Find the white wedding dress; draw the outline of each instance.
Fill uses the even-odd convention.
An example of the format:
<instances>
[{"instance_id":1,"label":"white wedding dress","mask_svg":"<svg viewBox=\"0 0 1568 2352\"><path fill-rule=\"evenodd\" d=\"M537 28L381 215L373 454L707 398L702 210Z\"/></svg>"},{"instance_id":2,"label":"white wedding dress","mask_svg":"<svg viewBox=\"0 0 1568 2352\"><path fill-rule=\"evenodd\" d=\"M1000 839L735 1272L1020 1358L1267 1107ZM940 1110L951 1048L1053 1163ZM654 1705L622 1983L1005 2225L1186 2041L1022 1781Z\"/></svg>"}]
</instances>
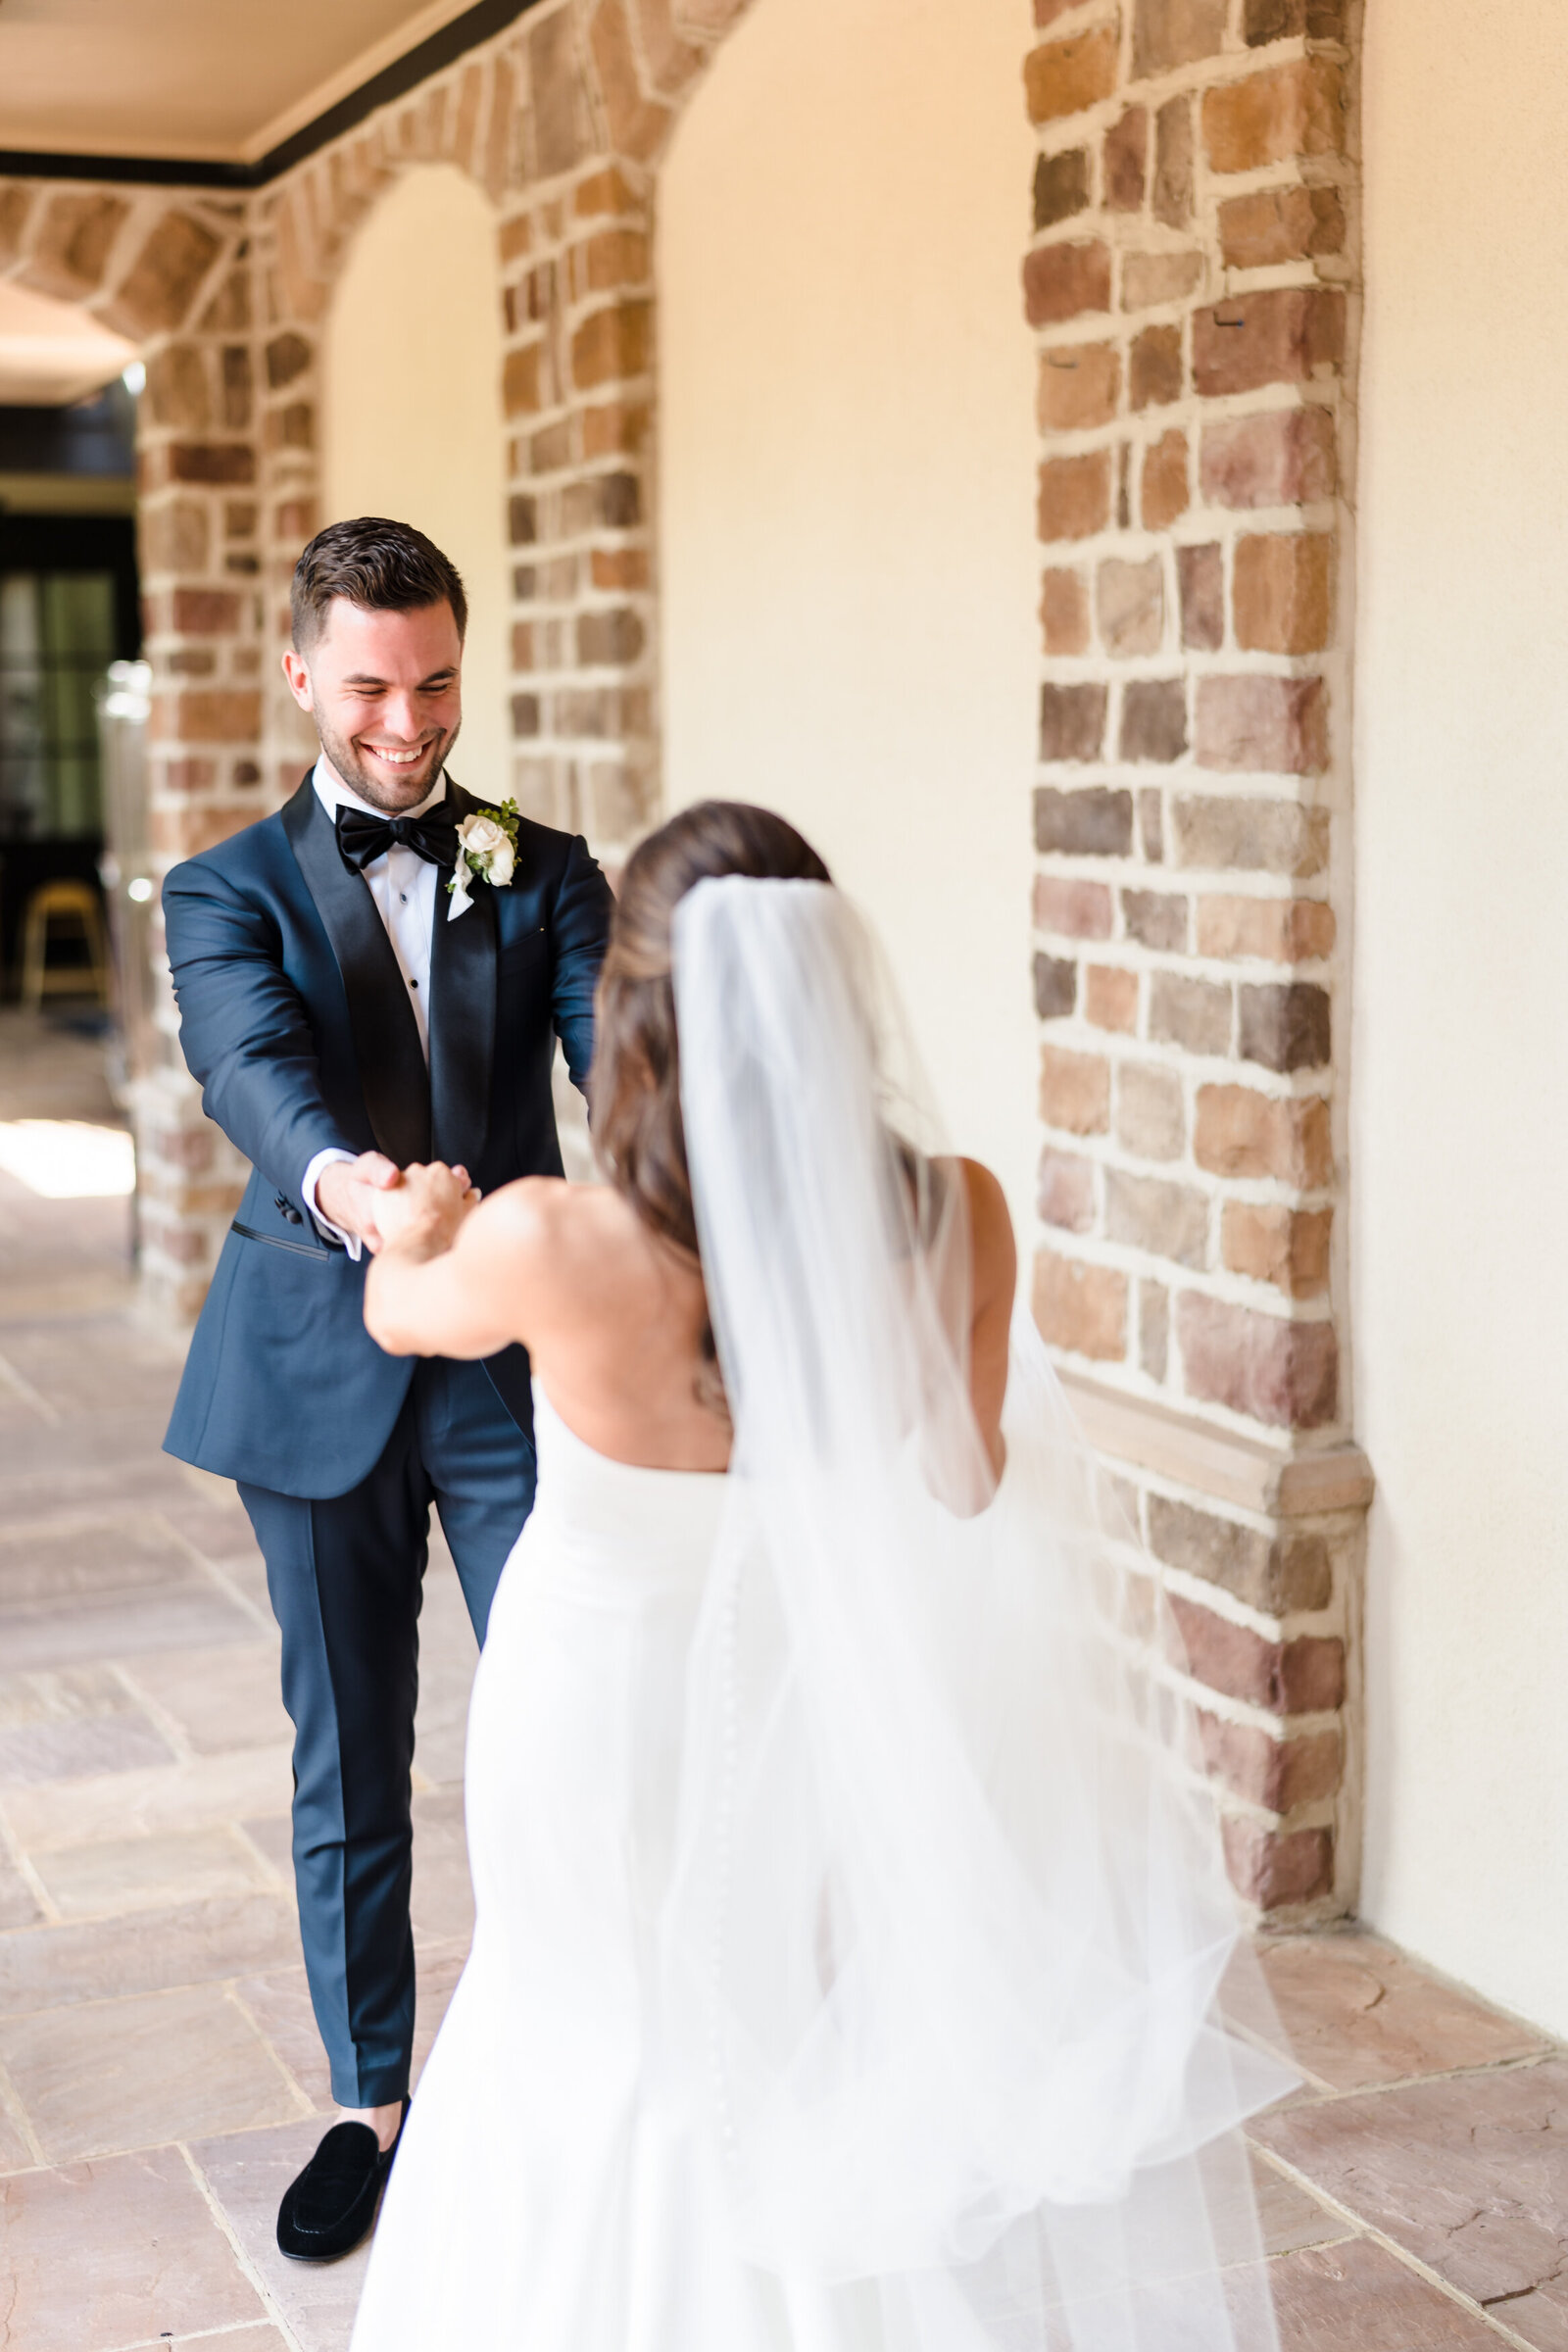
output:
<instances>
[{"instance_id":1,"label":"white wedding dress","mask_svg":"<svg viewBox=\"0 0 1568 2352\"><path fill-rule=\"evenodd\" d=\"M539 1501L502 1575L470 1704L466 1805L477 1918L472 1951L413 2103L379 2221L352 2352L1278 2352L1240 2122L1292 2083L1219 2015L1239 1934L1155 1586L1123 1530L1107 1524L1093 1469L1026 1315L1017 1319L1004 1425L1009 1466L990 1503L965 1395L960 1195L890 1137L912 1133L907 1100L890 1101L864 937L837 893L817 884L701 883L677 915L675 971L686 1136L709 1296L736 1438L728 1476L634 1467L602 1456L566 1428L535 1382Z\"/></svg>"}]
</instances>

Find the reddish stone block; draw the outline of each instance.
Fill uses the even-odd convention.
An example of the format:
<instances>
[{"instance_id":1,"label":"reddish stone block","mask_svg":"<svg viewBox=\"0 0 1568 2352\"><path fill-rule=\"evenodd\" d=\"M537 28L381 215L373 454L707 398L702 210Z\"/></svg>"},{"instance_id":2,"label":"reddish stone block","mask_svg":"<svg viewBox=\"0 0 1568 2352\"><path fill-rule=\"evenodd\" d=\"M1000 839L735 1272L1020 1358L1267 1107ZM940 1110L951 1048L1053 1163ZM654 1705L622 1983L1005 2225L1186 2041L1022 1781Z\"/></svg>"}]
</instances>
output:
<instances>
[{"instance_id":1,"label":"reddish stone block","mask_svg":"<svg viewBox=\"0 0 1568 2352\"><path fill-rule=\"evenodd\" d=\"M1113 95L1119 78L1120 24L1113 22L1078 35L1038 46L1026 58L1024 68L1026 101L1030 120L1039 124L1080 112Z\"/></svg>"},{"instance_id":2,"label":"reddish stone block","mask_svg":"<svg viewBox=\"0 0 1568 2352\"><path fill-rule=\"evenodd\" d=\"M531 214L521 213L503 220L498 229L498 247L500 260L505 265L524 257L531 252L533 244L533 221ZM579 213L592 208L581 205L581 191L595 183L586 180L579 186Z\"/></svg>"},{"instance_id":3,"label":"reddish stone block","mask_svg":"<svg viewBox=\"0 0 1568 2352\"><path fill-rule=\"evenodd\" d=\"M1041 354L1038 381L1037 416L1042 431L1091 428L1109 422L1117 411L1121 387L1121 357L1115 344L1100 343L1054 348Z\"/></svg>"},{"instance_id":4,"label":"reddish stone block","mask_svg":"<svg viewBox=\"0 0 1568 2352\"><path fill-rule=\"evenodd\" d=\"M577 60L575 12L564 10L545 11L527 37L530 113L538 176L552 179L571 170L589 150L591 137L587 100Z\"/></svg>"},{"instance_id":5,"label":"reddish stone block","mask_svg":"<svg viewBox=\"0 0 1568 2352\"><path fill-rule=\"evenodd\" d=\"M1135 414L1152 405L1167 405L1181 398L1184 386L1181 327L1161 324L1144 329L1133 341L1130 358L1130 404Z\"/></svg>"},{"instance_id":6,"label":"reddish stone block","mask_svg":"<svg viewBox=\"0 0 1568 2352\"><path fill-rule=\"evenodd\" d=\"M1320 1428L1334 1420L1338 1402L1338 1350L1334 1326L1326 1321L1290 1321L1195 1293L1186 1293L1178 1302L1177 1328L1188 1395L1196 1399L1216 1402L1267 1425L1293 1429ZM1317 1699L1311 1704L1338 1704Z\"/></svg>"},{"instance_id":7,"label":"reddish stone block","mask_svg":"<svg viewBox=\"0 0 1568 2352\"><path fill-rule=\"evenodd\" d=\"M1227 267L1245 269L1271 267L1344 251L1347 220L1340 192L1332 187L1293 187L1261 191L1223 202L1217 211L1222 258Z\"/></svg>"},{"instance_id":8,"label":"reddish stone block","mask_svg":"<svg viewBox=\"0 0 1568 2352\"><path fill-rule=\"evenodd\" d=\"M1039 1104L1041 1117L1048 1125L1078 1135L1105 1134L1109 1129L1110 1065L1103 1057L1047 1045L1041 1048Z\"/></svg>"},{"instance_id":9,"label":"reddish stone block","mask_svg":"<svg viewBox=\"0 0 1568 2352\"><path fill-rule=\"evenodd\" d=\"M1247 675L1200 677L1197 686L1195 748L1198 766L1224 772L1251 771L1292 775L1319 775L1329 764L1327 688L1323 679Z\"/></svg>"},{"instance_id":10,"label":"reddish stone block","mask_svg":"<svg viewBox=\"0 0 1568 2352\"><path fill-rule=\"evenodd\" d=\"M1164 608L1163 567L1157 555L1137 564L1110 558L1100 564L1097 576L1097 606L1101 640L1107 653L1120 659L1156 653L1162 640Z\"/></svg>"},{"instance_id":11,"label":"reddish stone block","mask_svg":"<svg viewBox=\"0 0 1568 2352\"><path fill-rule=\"evenodd\" d=\"M1280 1740L1258 1727L1230 1722L1200 1709L1198 1719L1204 1763L1209 1773L1232 1793L1252 1804L1282 1815L1336 1793L1343 1783L1344 1757L1342 1737L1334 1728Z\"/></svg>"},{"instance_id":12,"label":"reddish stone block","mask_svg":"<svg viewBox=\"0 0 1568 2352\"><path fill-rule=\"evenodd\" d=\"M170 792L197 793L211 790L217 785L219 763L211 758L185 757L169 760L161 764L162 788Z\"/></svg>"},{"instance_id":13,"label":"reddish stone block","mask_svg":"<svg viewBox=\"0 0 1568 2352\"><path fill-rule=\"evenodd\" d=\"M1033 225L1037 234L1088 209L1091 199L1089 150L1079 147L1037 159L1033 187Z\"/></svg>"},{"instance_id":14,"label":"reddish stone block","mask_svg":"<svg viewBox=\"0 0 1568 2352\"><path fill-rule=\"evenodd\" d=\"M612 165L587 176L578 183L572 197L573 213L580 219L618 214L643 214L644 203L620 170Z\"/></svg>"},{"instance_id":15,"label":"reddish stone block","mask_svg":"<svg viewBox=\"0 0 1568 2352\"><path fill-rule=\"evenodd\" d=\"M199 589L175 588L172 599L172 625L176 632L199 635L226 635L238 630L241 614L241 599L237 592Z\"/></svg>"},{"instance_id":16,"label":"reddish stone block","mask_svg":"<svg viewBox=\"0 0 1568 2352\"><path fill-rule=\"evenodd\" d=\"M584 410L581 414L584 457L590 459L612 454L639 455L647 448L651 432L652 411L649 402L630 400Z\"/></svg>"},{"instance_id":17,"label":"reddish stone block","mask_svg":"<svg viewBox=\"0 0 1568 2352\"><path fill-rule=\"evenodd\" d=\"M652 159L662 144L673 119L671 107L644 93L623 0L599 0L588 22L588 37L612 146L616 154L644 164Z\"/></svg>"},{"instance_id":18,"label":"reddish stone block","mask_svg":"<svg viewBox=\"0 0 1568 2352\"><path fill-rule=\"evenodd\" d=\"M1111 267L1109 246L1098 239L1058 242L1035 248L1024 258L1023 276L1026 315L1031 325L1042 326L1060 322L1086 313L1111 310Z\"/></svg>"},{"instance_id":19,"label":"reddish stone block","mask_svg":"<svg viewBox=\"0 0 1568 2352\"><path fill-rule=\"evenodd\" d=\"M1095 1218L1094 1162L1082 1157L1048 1148L1042 1152L1037 1178L1036 1206L1041 1220L1059 1229L1081 1234L1092 1230Z\"/></svg>"},{"instance_id":20,"label":"reddish stone block","mask_svg":"<svg viewBox=\"0 0 1568 2352\"><path fill-rule=\"evenodd\" d=\"M1037 953L1033 959L1033 990L1037 1016L1043 1021L1068 1017L1075 1010L1077 991L1077 964L1071 959Z\"/></svg>"},{"instance_id":21,"label":"reddish stone block","mask_svg":"<svg viewBox=\"0 0 1568 2352\"><path fill-rule=\"evenodd\" d=\"M1183 432L1172 429L1149 446L1144 455L1140 498L1141 519L1146 530L1165 530L1186 512L1190 504L1188 440Z\"/></svg>"},{"instance_id":22,"label":"reddish stone block","mask_svg":"<svg viewBox=\"0 0 1568 2352\"><path fill-rule=\"evenodd\" d=\"M1201 103L1202 133L1211 170L1221 173L1251 172L1291 160L1341 154L1345 136L1344 87L1341 67L1324 57L1310 56L1206 90Z\"/></svg>"},{"instance_id":23,"label":"reddish stone block","mask_svg":"<svg viewBox=\"0 0 1568 2352\"><path fill-rule=\"evenodd\" d=\"M594 549L590 559L590 574L592 585L599 590L633 590L646 588L649 583L649 562L647 552L643 549L623 547L615 550Z\"/></svg>"},{"instance_id":24,"label":"reddish stone block","mask_svg":"<svg viewBox=\"0 0 1568 2352\"><path fill-rule=\"evenodd\" d=\"M638 301L617 304L590 315L573 333L571 344L571 379L579 389L589 390L606 383L646 373L651 363L652 333L652 304Z\"/></svg>"},{"instance_id":25,"label":"reddish stone block","mask_svg":"<svg viewBox=\"0 0 1568 2352\"><path fill-rule=\"evenodd\" d=\"M1242 296L1194 315L1193 366L1196 388L1205 397L1243 393L1274 383L1305 383L1321 368L1337 368L1344 356L1346 308L1343 292L1319 287L1275 289Z\"/></svg>"},{"instance_id":26,"label":"reddish stone block","mask_svg":"<svg viewBox=\"0 0 1568 2352\"><path fill-rule=\"evenodd\" d=\"M1183 647L1190 650L1217 650L1224 642L1223 550L1215 543L1182 548L1176 552L1181 608Z\"/></svg>"},{"instance_id":27,"label":"reddish stone block","mask_svg":"<svg viewBox=\"0 0 1568 2352\"><path fill-rule=\"evenodd\" d=\"M1198 1165L1209 1173L1228 1178L1274 1179L1301 1190L1320 1190L1332 1182L1334 1170L1329 1103L1320 1097L1277 1099L1243 1085L1200 1085L1197 1095L1194 1153Z\"/></svg>"},{"instance_id":28,"label":"reddish stone block","mask_svg":"<svg viewBox=\"0 0 1568 2352\"><path fill-rule=\"evenodd\" d=\"M1188 747L1186 680L1180 678L1165 680L1131 680L1123 690L1118 755L1124 761L1168 763L1180 759Z\"/></svg>"},{"instance_id":29,"label":"reddish stone block","mask_svg":"<svg viewBox=\"0 0 1568 2352\"><path fill-rule=\"evenodd\" d=\"M1133 816L1131 793L1101 787L1067 791L1042 786L1034 795L1035 848L1043 855L1125 857L1131 853ZM1102 686L1084 689L1100 698L1099 706L1102 718L1105 690Z\"/></svg>"},{"instance_id":30,"label":"reddish stone block","mask_svg":"<svg viewBox=\"0 0 1568 2352\"><path fill-rule=\"evenodd\" d=\"M1280 1073L1324 1067L1331 1059L1331 1010L1328 991L1313 982L1294 981L1288 983L1242 987L1239 991L1239 1051L1243 1058Z\"/></svg>"},{"instance_id":31,"label":"reddish stone block","mask_svg":"<svg viewBox=\"0 0 1568 2352\"><path fill-rule=\"evenodd\" d=\"M1327 809L1302 807L1298 801L1184 798L1175 803L1175 826L1178 862L1187 867L1266 871L1304 880L1321 872L1327 863L1332 817Z\"/></svg>"},{"instance_id":32,"label":"reddish stone block","mask_svg":"<svg viewBox=\"0 0 1568 2352\"><path fill-rule=\"evenodd\" d=\"M256 478L256 455L249 444L171 443L158 453L164 477L171 482L207 485L248 484Z\"/></svg>"},{"instance_id":33,"label":"reddish stone block","mask_svg":"<svg viewBox=\"0 0 1568 2352\"><path fill-rule=\"evenodd\" d=\"M1192 101L1185 96L1172 99L1160 108L1155 119L1154 171L1151 200L1153 216L1165 225L1180 229L1192 220L1195 207L1195 142Z\"/></svg>"},{"instance_id":34,"label":"reddish stone block","mask_svg":"<svg viewBox=\"0 0 1568 2352\"><path fill-rule=\"evenodd\" d=\"M1131 313L1183 301L1198 289L1203 274L1203 257L1197 251L1170 253L1130 252L1123 256L1121 283L1121 309Z\"/></svg>"},{"instance_id":35,"label":"reddish stone block","mask_svg":"<svg viewBox=\"0 0 1568 2352\"><path fill-rule=\"evenodd\" d=\"M1114 1269L1094 1265L1046 1250L1036 1254L1032 1298L1035 1320L1047 1344L1101 1361L1123 1360L1126 1352L1128 1287L1126 1277Z\"/></svg>"},{"instance_id":36,"label":"reddish stone block","mask_svg":"<svg viewBox=\"0 0 1568 2352\"><path fill-rule=\"evenodd\" d=\"M1236 545L1233 578L1233 603L1237 644L1245 650L1299 655L1325 650L1331 638L1335 541L1328 533L1243 535Z\"/></svg>"},{"instance_id":37,"label":"reddish stone block","mask_svg":"<svg viewBox=\"0 0 1568 2352\"><path fill-rule=\"evenodd\" d=\"M1238 1892L1265 1912L1331 1896L1334 1883L1333 1834L1327 1827L1283 1832L1228 1815L1221 1824L1228 1874ZM1341 2307L1350 2300L1342 2287Z\"/></svg>"},{"instance_id":38,"label":"reddish stone block","mask_svg":"<svg viewBox=\"0 0 1568 2352\"><path fill-rule=\"evenodd\" d=\"M1106 1230L1108 1239L1188 1268L1200 1269L1206 1264L1209 1212L1208 1197L1195 1188L1157 1178L1139 1177L1114 1168L1106 1170Z\"/></svg>"},{"instance_id":39,"label":"reddish stone block","mask_svg":"<svg viewBox=\"0 0 1568 2352\"><path fill-rule=\"evenodd\" d=\"M1165 1065L1122 1061L1117 1068L1116 1141L1137 1158L1166 1163L1180 1157L1185 1144L1185 1119L1181 1074Z\"/></svg>"},{"instance_id":40,"label":"reddish stone block","mask_svg":"<svg viewBox=\"0 0 1568 2352\"><path fill-rule=\"evenodd\" d=\"M1346 1685L1344 1643L1336 1638L1302 1636L1286 1642L1273 1641L1179 1594L1171 1594L1169 1604L1191 1677L1222 1694L1283 1715L1332 1711L1343 1704Z\"/></svg>"},{"instance_id":41,"label":"reddish stone block","mask_svg":"<svg viewBox=\"0 0 1568 2352\"><path fill-rule=\"evenodd\" d=\"M1088 584L1083 574L1071 569L1050 569L1043 574L1040 617L1046 656L1076 657L1088 652L1090 637L1090 613Z\"/></svg>"},{"instance_id":42,"label":"reddish stone block","mask_svg":"<svg viewBox=\"0 0 1568 2352\"><path fill-rule=\"evenodd\" d=\"M1213 424L1204 431L1200 456L1200 484L1204 500L1226 508L1242 510L1313 504L1333 497L1338 485L1335 422L1327 408L1310 405Z\"/></svg>"},{"instance_id":43,"label":"reddish stone block","mask_svg":"<svg viewBox=\"0 0 1568 2352\"><path fill-rule=\"evenodd\" d=\"M1332 907L1320 900L1213 896L1199 901L1199 953L1205 956L1228 959L1254 959L1291 964L1320 959L1333 952L1337 926Z\"/></svg>"},{"instance_id":44,"label":"reddish stone block","mask_svg":"<svg viewBox=\"0 0 1568 2352\"><path fill-rule=\"evenodd\" d=\"M1136 213L1144 207L1147 180L1150 121L1147 109L1138 106L1127 111L1105 135L1102 152L1102 202L1107 212Z\"/></svg>"},{"instance_id":45,"label":"reddish stone block","mask_svg":"<svg viewBox=\"0 0 1568 2352\"><path fill-rule=\"evenodd\" d=\"M1292 1298L1320 1297L1328 1288L1331 1257L1332 1209L1298 1210L1276 1204L1230 1202L1225 1207L1222 1229L1222 1250L1225 1267L1250 1279L1273 1285Z\"/></svg>"},{"instance_id":46,"label":"reddish stone block","mask_svg":"<svg viewBox=\"0 0 1568 2352\"><path fill-rule=\"evenodd\" d=\"M1104 940L1111 936L1113 925L1113 905L1109 887L1097 882L1042 873L1035 878L1033 915L1037 927L1070 937Z\"/></svg>"},{"instance_id":47,"label":"reddish stone block","mask_svg":"<svg viewBox=\"0 0 1568 2352\"><path fill-rule=\"evenodd\" d=\"M172 698L172 709L161 701L157 709L162 722L150 730L155 734L186 741L220 743L255 740L260 735L262 699L259 692L247 690L186 690Z\"/></svg>"},{"instance_id":48,"label":"reddish stone block","mask_svg":"<svg viewBox=\"0 0 1568 2352\"><path fill-rule=\"evenodd\" d=\"M1154 952L1164 954L1186 953L1189 921L1187 898L1172 892L1124 889L1120 895L1125 935Z\"/></svg>"},{"instance_id":49,"label":"reddish stone block","mask_svg":"<svg viewBox=\"0 0 1568 2352\"><path fill-rule=\"evenodd\" d=\"M1076 540L1095 535L1109 524L1111 502L1111 453L1103 449L1050 461L1040 467L1037 512L1038 535L1042 541Z\"/></svg>"},{"instance_id":50,"label":"reddish stone block","mask_svg":"<svg viewBox=\"0 0 1568 2352\"><path fill-rule=\"evenodd\" d=\"M1224 43L1228 0L1137 0L1134 27L1133 74L1138 79L1219 54Z\"/></svg>"},{"instance_id":51,"label":"reddish stone block","mask_svg":"<svg viewBox=\"0 0 1568 2352\"><path fill-rule=\"evenodd\" d=\"M1090 965L1085 973L1085 1017L1093 1026L1113 1033L1134 1034L1137 1025L1139 983L1138 974L1118 966Z\"/></svg>"}]
</instances>

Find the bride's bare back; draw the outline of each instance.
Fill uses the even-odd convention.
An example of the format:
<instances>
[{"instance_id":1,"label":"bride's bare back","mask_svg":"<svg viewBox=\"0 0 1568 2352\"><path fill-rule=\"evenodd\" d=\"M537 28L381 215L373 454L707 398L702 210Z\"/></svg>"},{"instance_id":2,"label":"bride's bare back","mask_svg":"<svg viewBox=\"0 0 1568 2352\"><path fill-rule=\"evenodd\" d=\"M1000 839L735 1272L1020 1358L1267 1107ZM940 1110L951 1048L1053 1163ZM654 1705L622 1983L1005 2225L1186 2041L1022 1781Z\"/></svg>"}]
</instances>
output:
<instances>
[{"instance_id":1,"label":"bride's bare back","mask_svg":"<svg viewBox=\"0 0 1568 2352\"><path fill-rule=\"evenodd\" d=\"M382 1197L380 1223L387 1241L368 1280L366 1320L372 1336L388 1352L476 1359L520 1341L557 1412L584 1443L613 1459L655 1469L719 1471L727 1466L731 1436L703 1348L709 1309L700 1274L681 1253L655 1234L615 1189L534 1177L510 1185L477 1206L448 1168L410 1168L398 1190ZM972 1260L970 1384L977 1424L995 1468L1002 1464L1000 1426L1006 1382L1007 1339L1016 1274L1015 1247L1001 1186L987 1169L964 1159Z\"/></svg>"}]
</instances>

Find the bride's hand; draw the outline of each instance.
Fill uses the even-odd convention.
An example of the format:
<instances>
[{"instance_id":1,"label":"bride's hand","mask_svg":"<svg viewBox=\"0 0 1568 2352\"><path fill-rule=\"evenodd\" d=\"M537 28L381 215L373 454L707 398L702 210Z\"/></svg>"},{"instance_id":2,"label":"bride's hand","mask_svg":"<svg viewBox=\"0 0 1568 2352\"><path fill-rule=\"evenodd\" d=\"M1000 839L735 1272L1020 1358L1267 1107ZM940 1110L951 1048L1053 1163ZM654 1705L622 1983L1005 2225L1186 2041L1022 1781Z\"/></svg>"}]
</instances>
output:
<instances>
[{"instance_id":1,"label":"bride's hand","mask_svg":"<svg viewBox=\"0 0 1568 2352\"><path fill-rule=\"evenodd\" d=\"M383 1250L393 1250L400 1254L425 1259L449 1250L468 1213L478 1204L480 1195L469 1183L467 1170L435 1163L415 1163L403 1171L400 1184L378 1197L377 1215Z\"/></svg>"}]
</instances>

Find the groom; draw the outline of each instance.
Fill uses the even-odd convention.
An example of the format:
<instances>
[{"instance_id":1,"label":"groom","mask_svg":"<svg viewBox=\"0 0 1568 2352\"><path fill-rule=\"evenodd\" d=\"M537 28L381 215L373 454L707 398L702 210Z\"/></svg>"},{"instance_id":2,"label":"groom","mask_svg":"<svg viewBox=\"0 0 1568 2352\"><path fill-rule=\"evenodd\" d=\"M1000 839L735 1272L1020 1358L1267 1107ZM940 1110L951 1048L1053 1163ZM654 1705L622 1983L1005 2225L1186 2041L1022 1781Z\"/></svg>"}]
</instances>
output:
<instances>
[{"instance_id":1,"label":"groom","mask_svg":"<svg viewBox=\"0 0 1568 2352\"><path fill-rule=\"evenodd\" d=\"M480 1642L501 1569L534 1499L528 1358L514 1346L482 1363L388 1357L368 1338L362 1319L365 1254L379 1247L378 1204L411 1160L446 1159L486 1192L527 1173L563 1173L550 1083L557 1035L579 1088L591 1063L593 990L608 937L612 895L584 841L520 819L512 862L508 832L445 772L459 729L466 597L456 568L419 531L366 517L329 526L303 553L293 578L288 685L319 735L320 757L282 810L172 871L162 893L183 1050L210 1114L253 1165L198 1325L166 1444L175 1456L236 1481L262 1549L282 1640L282 1695L295 1727L293 1848L306 1969L342 2116L282 2200L277 2242L290 2256L324 2260L346 2251L368 2229L405 2111L415 2013L410 1815L419 1604L434 1500Z\"/></svg>"}]
</instances>

